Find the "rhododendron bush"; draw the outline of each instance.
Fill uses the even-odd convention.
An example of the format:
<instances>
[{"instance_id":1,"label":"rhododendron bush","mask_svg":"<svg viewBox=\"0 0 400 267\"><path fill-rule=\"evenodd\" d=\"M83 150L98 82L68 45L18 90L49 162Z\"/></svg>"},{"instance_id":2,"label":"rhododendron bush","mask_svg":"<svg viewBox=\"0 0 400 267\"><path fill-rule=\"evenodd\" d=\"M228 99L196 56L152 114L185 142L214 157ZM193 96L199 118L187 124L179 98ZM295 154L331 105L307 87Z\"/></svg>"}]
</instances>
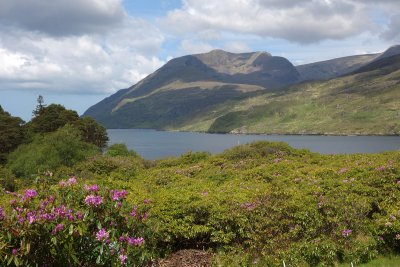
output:
<instances>
[{"instance_id":1,"label":"rhododendron bush","mask_svg":"<svg viewBox=\"0 0 400 267\"><path fill-rule=\"evenodd\" d=\"M128 193L124 190L110 190L95 184L88 185L80 183L77 178L73 177L65 181L61 181L57 186L40 185L37 189L26 189L20 193L4 192L9 195L9 206L0 208L0 265L33 266L87 266L100 265L115 266L126 265L131 266L140 265L147 260L146 247L146 235L148 235L146 204L139 206L132 206L126 203L125 199Z\"/></svg>"}]
</instances>

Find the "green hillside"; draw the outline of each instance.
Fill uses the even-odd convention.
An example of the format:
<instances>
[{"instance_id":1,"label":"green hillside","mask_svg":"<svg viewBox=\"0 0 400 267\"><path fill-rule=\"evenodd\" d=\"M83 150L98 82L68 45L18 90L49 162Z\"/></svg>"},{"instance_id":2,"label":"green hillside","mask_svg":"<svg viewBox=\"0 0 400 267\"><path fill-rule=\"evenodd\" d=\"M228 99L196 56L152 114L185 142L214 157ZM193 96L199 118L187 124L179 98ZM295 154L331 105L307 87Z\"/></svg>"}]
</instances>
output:
<instances>
[{"instance_id":1,"label":"green hillside","mask_svg":"<svg viewBox=\"0 0 400 267\"><path fill-rule=\"evenodd\" d=\"M396 56L377 61L363 67L359 73L326 81L310 82L292 86L284 90L265 93L239 101L233 101L217 107L211 112L198 117L190 124L178 129L179 130L218 132L253 133L302 134L368 134L400 134L400 57Z\"/></svg>"}]
</instances>

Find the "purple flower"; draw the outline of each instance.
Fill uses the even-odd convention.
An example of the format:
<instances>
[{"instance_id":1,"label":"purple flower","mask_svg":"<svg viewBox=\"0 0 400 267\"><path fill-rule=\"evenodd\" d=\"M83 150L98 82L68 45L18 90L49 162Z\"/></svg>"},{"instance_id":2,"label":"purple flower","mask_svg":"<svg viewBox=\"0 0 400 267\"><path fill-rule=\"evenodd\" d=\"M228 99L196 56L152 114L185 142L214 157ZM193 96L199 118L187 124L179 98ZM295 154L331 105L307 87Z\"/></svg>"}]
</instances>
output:
<instances>
[{"instance_id":1,"label":"purple flower","mask_svg":"<svg viewBox=\"0 0 400 267\"><path fill-rule=\"evenodd\" d=\"M100 190L100 187L96 184L92 185L89 185L91 186L85 185L84 184L84 189L87 191L92 192L96 192Z\"/></svg>"},{"instance_id":2,"label":"purple flower","mask_svg":"<svg viewBox=\"0 0 400 267\"><path fill-rule=\"evenodd\" d=\"M36 213L32 211L30 212L28 212L26 216L26 219L30 225L31 224L36 220Z\"/></svg>"},{"instance_id":3,"label":"purple flower","mask_svg":"<svg viewBox=\"0 0 400 267\"><path fill-rule=\"evenodd\" d=\"M27 189L26 191L25 189L24 199L30 199L36 196L37 196L37 194L36 190L32 189Z\"/></svg>"},{"instance_id":4,"label":"purple flower","mask_svg":"<svg viewBox=\"0 0 400 267\"><path fill-rule=\"evenodd\" d=\"M113 201L118 201L123 198L125 198L127 194L126 190L122 190L120 191L116 190L112 190L111 192L112 196L113 197L111 197Z\"/></svg>"},{"instance_id":5,"label":"purple flower","mask_svg":"<svg viewBox=\"0 0 400 267\"><path fill-rule=\"evenodd\" d=\"M16 248L12 249L12 253L14 256L18 254L18 249L14 249Z\"/></svg>"},{"instance_id":6,"label":"purple flower","mask_svg":"<svg viewBox=\"0 0 400 267\"><path fill-rule=\"evenodd\" d=\"M70 185L74 185L77 184L77 180L76 177L72 177L70 178L69 178L67 182L69 186Z\"/></svg>"},{"instance_id":7,"label":"purple flower","mask_svg":"<svg viewBox=\"0 0 400 267\"><path fill-rule=\"evenodd\" d=\"M50 213L43 213L45 214L41 214L41 218L48 221L54 221L56 219L56 215L52 213L48 214Z\"/></svg>"},{"instance_id":8,"label":"purple flower","mask_svg":"<svg viewBox=\"0 0 400 267\"><path fill-rule=\"evenodd\" d=\"M55 228L53 229L51 233L53 234L51 235L54 235L63 230L64 229L64 225L62 224L57 224Z\"/></svg>"},{"instance_id":9,"label":"purple flower","mask_svg":"<svg viewBox=\"0 0 400 267\"><path fill-rule=\"evenodd\" d=\"M102 241L108 239L109 235L109 233L103 228L96 233L96 238L98 241Z\"/></svg>"},{"instance_id":10,"label":"purple flower","mask_svg":"<svg viewBox=\"0 0 400 267\"><path fill-rule=\"evenodd\" d=\"M137 207L135 206L130 213L131 218L132 217L136 217L137 215Z\"/></svg>"},{"instance_id":11,"label":"purple flower","mask_svg":"<svg viewBox=\"0 0 400 267\"><path fill-rule=\"evenodd\" d=\"M118 257L122 265L125 265L126 263L127 257L128 256L124 254L120 254Z\"/></svg>"},{"instance_id":12,"label":"purple flower","mask_svg":"<svg viewBox=\"0 0 400 267\"><path fill-rule=\"evenodd\" d=\"M0 220L3 220L5 216L5 214L4 210L0 207Z\"/></svg>"},{"instance_id":13,"label":"purple flower","mask_svg":"<svg viewBox=\"0 0 400 267\"><path fill-rule=\"evenodd\" d=\"M146 205L151 203L151 199L144 199L143 201L144 205L145 203ZM208 192L207 193L208 195Z\"/></svg>"},{"instance_id":14,"label":"purple flower","mask_svg":"<svg viewBox=\"0 0 400 267\"><path fill-rule=\"evenodd\" d=\"M341 233L343 237L348 237L352 232L352 230L350 229L346 229L342 230L342 233Z\"/></svg>"},{"instance_id":15,"label":"purple flower","mask_svg":"<svg viewBox=\"0 0 400 267\"><path fill-rule=\"evenodd\" d=\"M75 214L75 215L78 220L82 220L84 216L82 213L83 212L77 211Z\"/></svg>"},{"instance_id":16,"label":"purple flower","mask_svg":"<svg viewBox=\"0 0 400 267\"><path fill-rule=\"evenodd\" d=\"M103 198L101 196L89 195L85 198L85 202L87 205L97 207L103 203Z\"/></svg>"},{"instance_id":17,"label":"purple flower","mask_svg":"<svg viewBox=\"0 0 400 267\"><path fill-rule=\"evenodd\" d=\"M383 171L387 168L385 166L381 166L376 168L375 169L375 170L379 171Z\"/></svg>"},{"instance_id":18,"label":"purple flower","mask_svg":"<svg viewBox=\"0 0 400 267\"><path fill-rule=\"evenodd\" d=\"M61 180L59 183L60 188L61 187L63 187L67 186L67 183L63 180Z\"/></svg>"},{"instance_id":19,"label":"purple flower","mask_svg":"<svg viewBox=\"0 0 400 267\"><path fill-rule=\"evenodd\" d=\"M119 242L121 242L121 243L125 241L125 237L124 236L120 236L119 238Z\"/></svg>"},{"instance_id":20,"label":"purple flower","mask_svg":"<svg viewBox=\"0 0 400 267\"><path fill-rule=\"evenodd\" d=\"M144 242L144 238L140 237L139 238L127 237L126 239L129 245L138 246L142 245Z\"/></svg>"}]
</instances>

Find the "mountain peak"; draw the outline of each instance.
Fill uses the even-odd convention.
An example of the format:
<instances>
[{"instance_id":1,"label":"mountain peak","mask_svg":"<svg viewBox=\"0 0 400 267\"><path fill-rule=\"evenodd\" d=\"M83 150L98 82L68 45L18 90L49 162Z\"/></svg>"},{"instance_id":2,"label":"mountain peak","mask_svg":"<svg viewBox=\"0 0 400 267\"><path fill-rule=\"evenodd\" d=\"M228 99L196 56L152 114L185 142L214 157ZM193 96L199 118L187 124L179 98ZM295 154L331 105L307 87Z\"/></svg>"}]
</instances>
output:
<instances>
[{"instance_id":1,"label":"mountain peak","mask_svg":"<svg viewBox=\"0 0 400 267\"><path fill-rule=\"evenodd\" d=\"M193 55L204 63L204 64L220 73L223 73L231 75L236 74L247 74L256 71L260 70L260 66L256 66L254 63L260 56L271 57L271 54L264 52L233 53L219 49L216 49L209 52L201 54L197 54Z\"/></svg>"}]
</instances>

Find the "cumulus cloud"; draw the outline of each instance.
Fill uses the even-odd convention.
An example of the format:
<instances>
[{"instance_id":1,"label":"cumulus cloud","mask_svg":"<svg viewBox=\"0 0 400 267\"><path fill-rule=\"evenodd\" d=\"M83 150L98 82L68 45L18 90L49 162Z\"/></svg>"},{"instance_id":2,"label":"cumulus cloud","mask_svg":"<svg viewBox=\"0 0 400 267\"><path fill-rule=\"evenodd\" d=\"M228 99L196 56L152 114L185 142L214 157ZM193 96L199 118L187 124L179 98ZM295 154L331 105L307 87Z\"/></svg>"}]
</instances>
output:
<instances>
[{"instance_id":1,"label":"cumulus cloud","mask_svg":"<svg viewBox=\"0 0 400 267\"><path fill-rule=\"evenodd\" d=\"M171 32L178 35L186 34L208 29L257 35L263 37L268 37L284 39L292 42L304 44L318 42L324 40L339 40L373 30L377 27L371 19L371 5L395 5L400 8L398 1L385 0L377 4L372 3L380 1L369 1L349 0L224 0L217 1L206 0L184 0L181 8L170 11L162 24Z\"/></svg>"},{"instance_id":2,"label":"cumulus cloud","mask_svg":"<svg viewBox=\"0 0 400 267\"><path fill-rule=\"evenodd\" d=\"M156 69L165 63L155 56L164 40L163 34L150 24L142 20L127 19L122 25L106 35L92 35L70 36L59 38L38 32L33 32L22 29L0 27L0 76L0 88L5 90L16 89L34 90L36 89L75 93L112 93L119 89L128 87Z\"/></svg>"},{"instance_id":3,"label":"cumulus cloud","mask_svg":"<svg viewBox=\"0 0 400 267\"><path fill-rule=\"evenodd\" d=\"M77 35L91 33L103 33L122 23L126 15L122 5L122 0L53 0L49 1L45 0L0 0L0 23L22 28L31 31L36 31L55 36Z\"/></svg>"}]
</instances>

